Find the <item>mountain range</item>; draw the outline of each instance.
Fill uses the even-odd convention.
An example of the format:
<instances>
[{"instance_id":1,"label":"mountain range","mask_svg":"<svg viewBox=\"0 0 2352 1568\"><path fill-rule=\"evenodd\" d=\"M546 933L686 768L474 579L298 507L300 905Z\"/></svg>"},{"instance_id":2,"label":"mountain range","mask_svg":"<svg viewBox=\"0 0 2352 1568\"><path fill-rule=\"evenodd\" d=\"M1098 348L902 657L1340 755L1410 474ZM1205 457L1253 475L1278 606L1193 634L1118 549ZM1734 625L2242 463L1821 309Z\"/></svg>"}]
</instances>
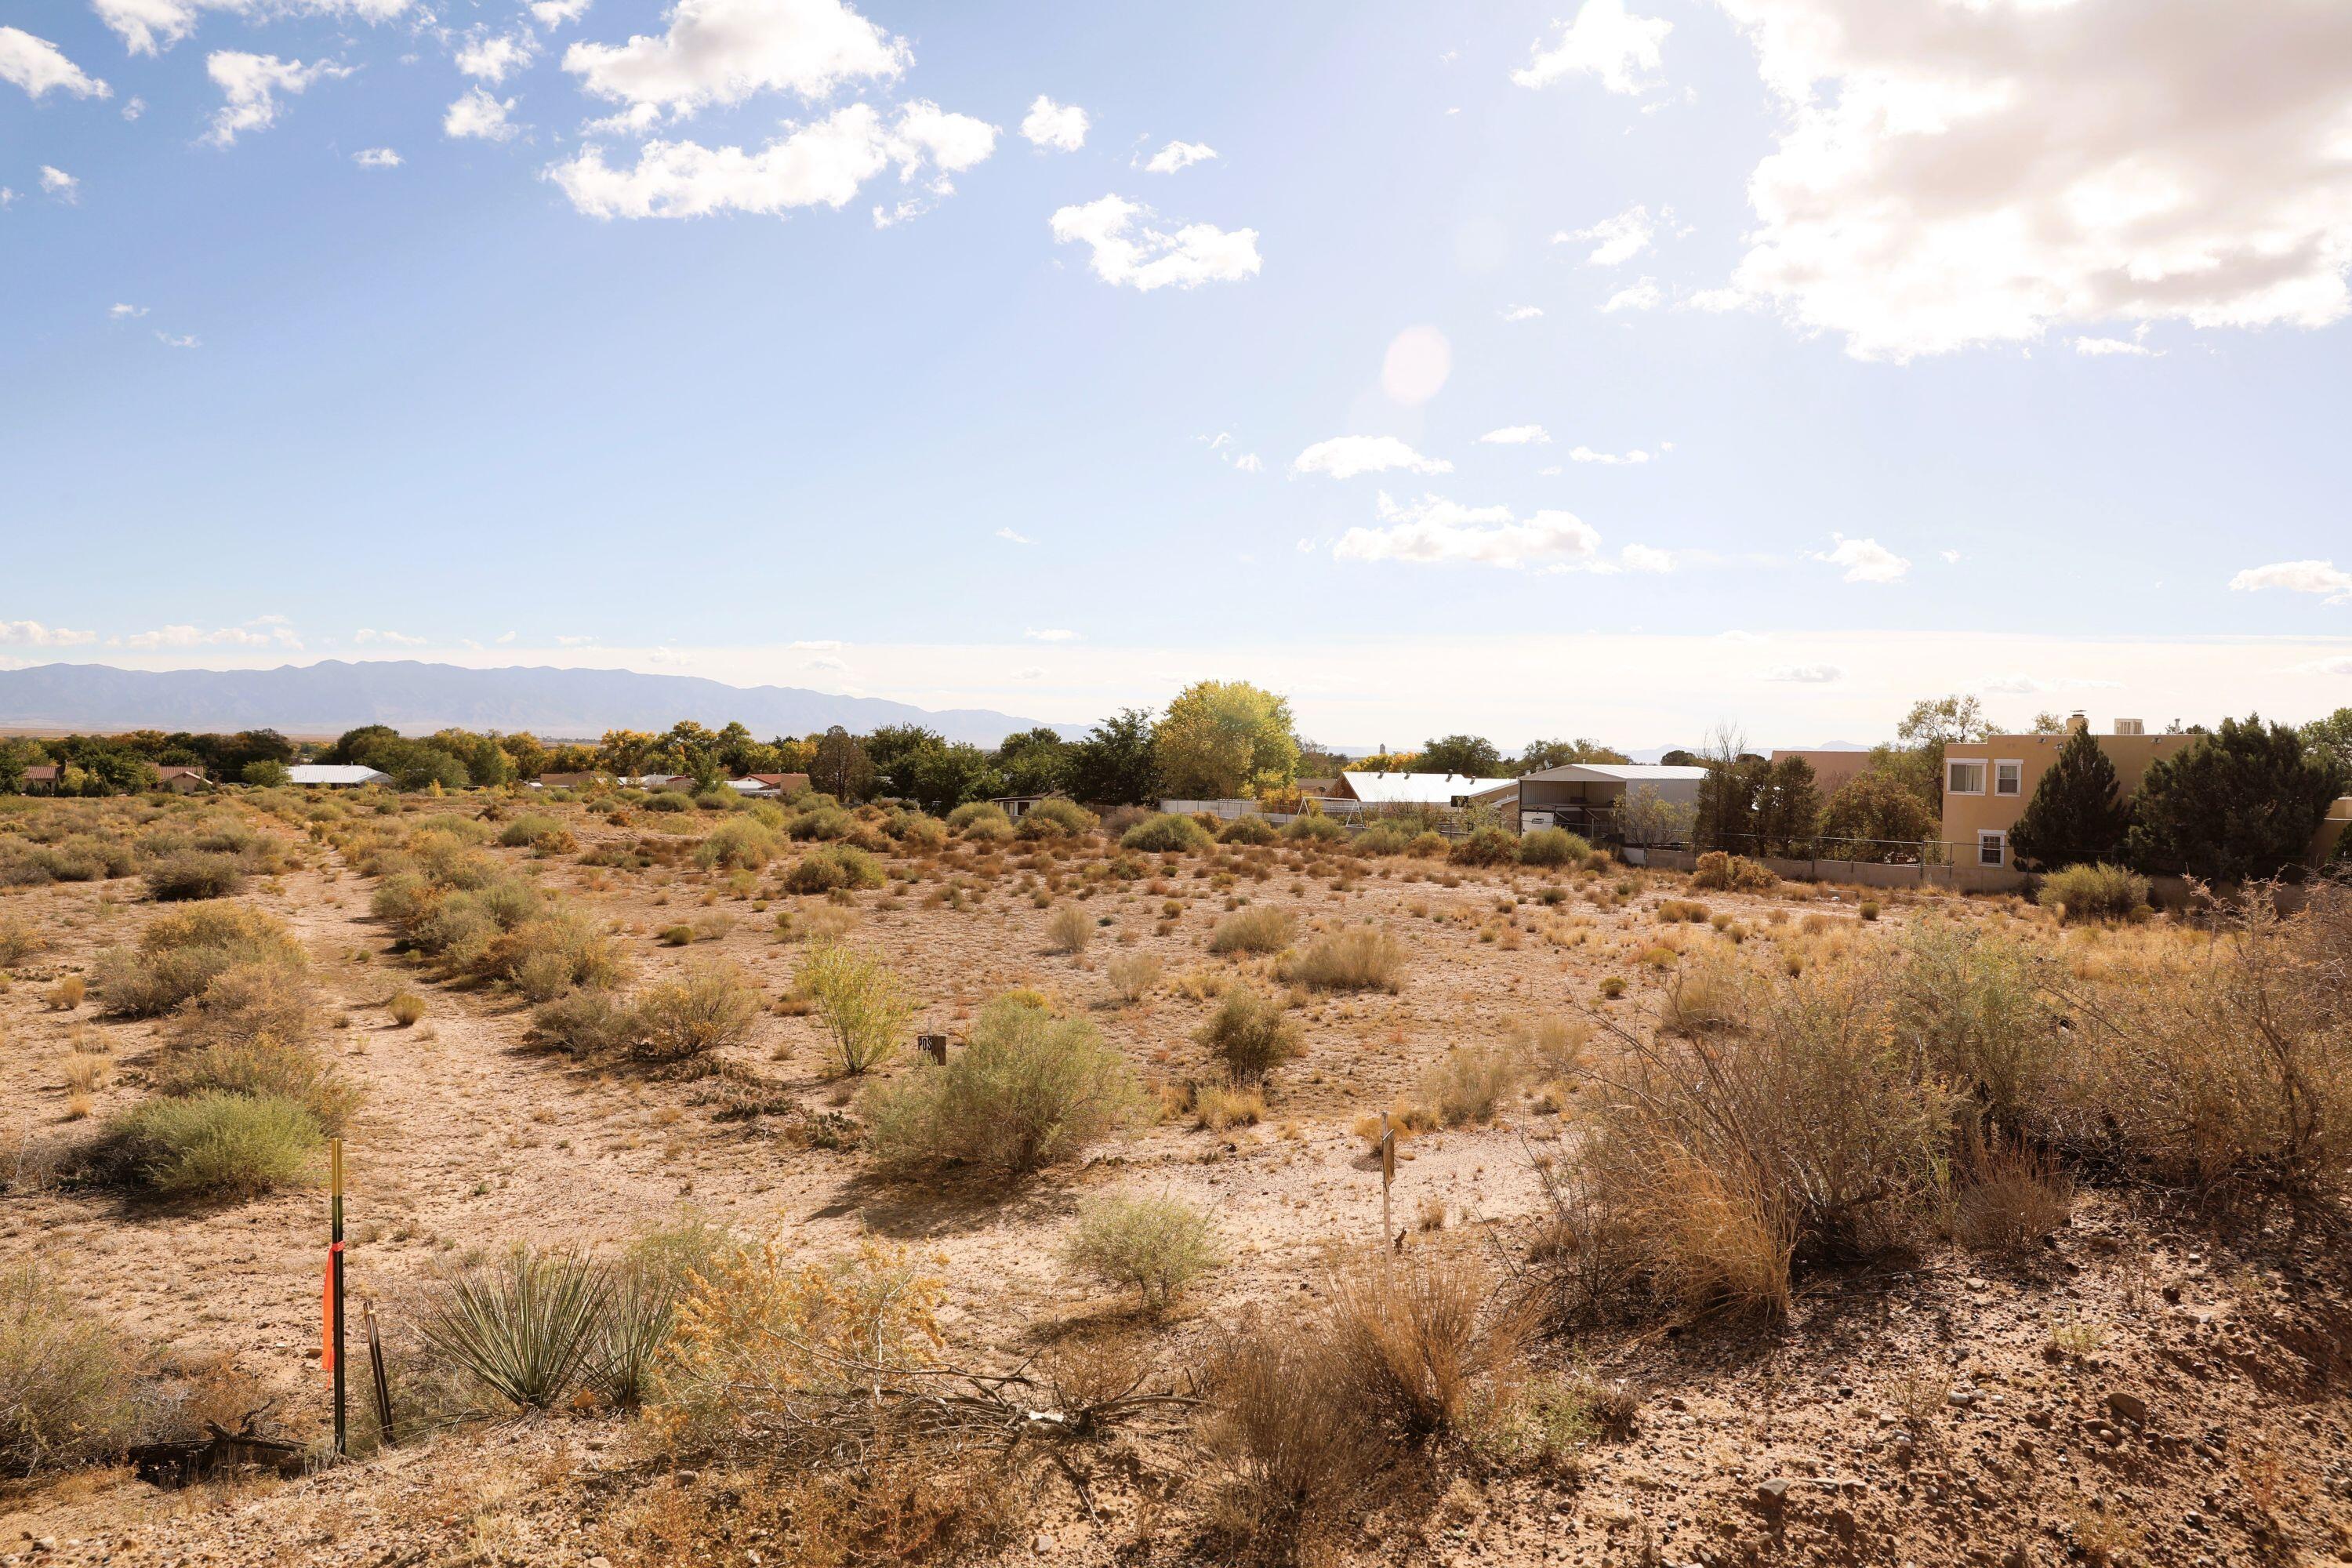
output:
<instances>
[{"instance_id":1,"label":"mountain range","mask_svg":"<svg viewBox=\"0 0 2352 1568\"><path fill-rule=\"evenodd\" d=\"M480 669L411 660L329 661L255 670L136 671L97 664L56 663L0 671L0 729L103 731L140 729L224 732L267 727L291 735L331 735L374 722L415 735L447 727L532 732L545 739L593 739L611 728L660 731L685 719L717 727L739 720L761 737L807 734L837 724L860 733L883 724L917 723L952 740L992 747L1009 733L1037 727L1041 721L985 710L930 710L903 703L778 686L738 687L708 679L610 669L512 667ZM1084 735L1087 724L1047 724L1071 740Z\"/></svg>"}]
</instances>

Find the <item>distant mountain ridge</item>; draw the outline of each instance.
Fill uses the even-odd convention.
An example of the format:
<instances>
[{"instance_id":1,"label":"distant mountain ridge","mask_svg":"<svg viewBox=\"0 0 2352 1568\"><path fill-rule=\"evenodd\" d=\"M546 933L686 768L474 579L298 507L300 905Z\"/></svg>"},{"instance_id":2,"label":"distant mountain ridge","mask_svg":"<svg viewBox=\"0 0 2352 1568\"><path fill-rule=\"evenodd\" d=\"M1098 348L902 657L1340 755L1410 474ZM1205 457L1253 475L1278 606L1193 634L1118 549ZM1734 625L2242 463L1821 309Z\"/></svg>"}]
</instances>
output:
<instances>
[{"instance_id":1,"label":"distant mountain ridge","mask_svg":"<svg viewBox=\"0 0 2352 1568\"><path fill-rule=\"evenodd\" d=\"M611 729L658 731L689 719L715 727L739 720L761 737L803 734L838 724L859 733L887 723L920 724L951 740L988 746L1041 721L985 710L930 710L898 702L777 686L739 687L703 678L609 669L509 667L484 669L411 660L330 661L258 670L141 671L94 664L56 663L0 671L0 727L110 731L142 728L225 732L265 727L297 734L330 734L376 722L415 735L447 727L533 732L545 738L592 739ZM1075 740L1087 725L1046 724Z\"/></svg>"}]
</instances>

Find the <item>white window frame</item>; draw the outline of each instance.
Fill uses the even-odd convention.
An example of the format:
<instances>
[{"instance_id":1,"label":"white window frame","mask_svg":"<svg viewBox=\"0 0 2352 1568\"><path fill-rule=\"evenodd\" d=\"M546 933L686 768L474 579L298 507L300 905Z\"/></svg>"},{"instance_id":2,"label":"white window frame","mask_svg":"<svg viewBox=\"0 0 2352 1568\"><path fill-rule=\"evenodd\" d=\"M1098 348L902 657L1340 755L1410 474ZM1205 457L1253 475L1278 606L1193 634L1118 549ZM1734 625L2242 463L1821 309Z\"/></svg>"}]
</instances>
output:
<instances>
[{"instance_id":1,"label":"white window frame","mask_svg":"<svg viewBox=\"0 0 2352 1568\"><path fill-rule=\"evenodd\" d=\"M2022 795L2023 759L1993 759L1990 763L1990 790L1995 797L2020 798ZM2015 788L2001 788L2003 769L2014 769Z\"/></svg>"},{"instance_id":2,"label":"white window frame","mask_svg":"<svg viewBox=\"0 0 2352 1568\"><path fill-rule=\"evenodd\" d=\"M1982 868L2005 866L2007 862L2007 845L2005 830L1979 829L1977 834L1978 852L1978 867ZM1994 852L1990 859L1985 857L1989 842Z\"/></svg>"},{"instance_id":3,"label":"white window frame","mask_svg":"<svg viewBox=\"0 0 2352 1568\"><path fill-rule=\"evenodd\" d=\"M1985 795L1989 784L1990 764L1985 759L1947 759L1946 767L1945 793L1948 795L1980 796ZM1977 769L1978 786L1972 789L1958 788L1953 782L1955 769L1968 767Z\"/></svg>"}]
</instances>

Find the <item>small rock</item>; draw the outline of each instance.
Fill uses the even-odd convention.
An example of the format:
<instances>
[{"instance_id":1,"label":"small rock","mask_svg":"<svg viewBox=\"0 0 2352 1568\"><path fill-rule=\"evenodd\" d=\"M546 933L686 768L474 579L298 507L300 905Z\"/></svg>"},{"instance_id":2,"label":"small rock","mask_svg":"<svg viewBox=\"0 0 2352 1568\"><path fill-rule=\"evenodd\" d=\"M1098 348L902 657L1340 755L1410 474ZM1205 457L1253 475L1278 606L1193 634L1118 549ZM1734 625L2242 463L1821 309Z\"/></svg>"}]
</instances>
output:
<instances>
[{"instance_id":1,"label":"small rock","mask_svg":"<svg viewBox=\"0 0 2352 1568\"><path fill-rule=\"evenodd\" d=\"M1783 1478L1772 1478L1759 1483L1755 1490L1759 1500L1770 1505L1776 1505L1783 1501L1790 1489L1790 1482Z\"/></svg>"},{"instance_id":2,"label":"small rock","mask_svg":"<svg viewBox=\"0 0 2352 1568\"><path fill-rule=\"evenodd\" d=\"M2146 1425L2148 1412L2146 1402L2138 1396L2117 1390L2107 1394L2107 1407L2115 1415L2140 1426Z\"/></svg>"},{"instance_id":3,"label":"small rock","mask_svg":"<svg viewBox=\"0 0 2352 1568\"><path fill-rule=\"evenodd\" d=\"M1975 1391L1967 1387L1955 1387L1948 1395L1948 1403L1954 1407L1966 1408L1973 1405L1977 1397Z\"/></svg>"},{"instance_id":4,"label":"small rock","mask_svg":"<svg viewBox=\"0 0 2352 1568\"><path fill-rule=\"evenodd\" d=\"M1034 1537L1032 1545L1034 1553L1043 1555L1051 1553L1055 1548L1055 1539L1049 1534L1041 1532Z\"/></svg>"}]
</instances>

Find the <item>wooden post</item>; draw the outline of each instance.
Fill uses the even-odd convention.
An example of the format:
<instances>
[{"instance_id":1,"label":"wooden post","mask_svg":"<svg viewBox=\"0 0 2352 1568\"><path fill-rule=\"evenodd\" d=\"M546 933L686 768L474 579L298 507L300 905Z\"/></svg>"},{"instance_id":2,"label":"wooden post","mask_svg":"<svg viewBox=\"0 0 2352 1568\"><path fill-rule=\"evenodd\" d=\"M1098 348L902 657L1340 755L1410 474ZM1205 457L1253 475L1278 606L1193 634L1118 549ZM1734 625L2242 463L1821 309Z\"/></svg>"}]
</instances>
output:
<instances>
[{"instance_id":1,"label":"wooden post","mask_svg":"<svg viewBox=\"0 0 2352 1568\"><path fill-rule=\"evenodd\" d=\"M1395 1234L1392 1223L1391 1189L1394 1179L1396 1161L1395 1133L1386 1110L1381 1113L1381 1132L1380 1142L1382 1191L1382 1254L1384 1258L1390 1255L1394 1246Z\"/></svg>"},{"instance_id":2,"label":"wooden post","mask_svg":"<svg viewBox=\"0 0 2352 1568\"><path fill-rule=\"evenodd\" d=\"M371 1358L374 1401L381 1445L388 1448L394 1445L392 1409L377 1320L371 1300L362 1300L363 1323Z\"/></svg>"},{"instance_id":3,"label":"wooden post","mask_svg":"<svg viewBox=\"0 0 2352 1568\"><path fill-rule=\"evenodd\" d=\"M919 1051L930 1057L936 1065L945 1066L948 1058L949 1039L945 1034L919 1034L917 1042Z\"/></svg>"},{"instance_id":4,"label":"wooden post","mask_svg":"<svg viewBox=\"0 0 2352 1568\"><path fill-rule=\"evenodd\" d=\"M345 1295L343 1186L343 1146L341 1138L331 1141L331 1243L329 1267L331 1361L333 1381L334 1444L337 1457L347 1457L347 1423L344 1319Z\"/></svg>"}]
</instances>

